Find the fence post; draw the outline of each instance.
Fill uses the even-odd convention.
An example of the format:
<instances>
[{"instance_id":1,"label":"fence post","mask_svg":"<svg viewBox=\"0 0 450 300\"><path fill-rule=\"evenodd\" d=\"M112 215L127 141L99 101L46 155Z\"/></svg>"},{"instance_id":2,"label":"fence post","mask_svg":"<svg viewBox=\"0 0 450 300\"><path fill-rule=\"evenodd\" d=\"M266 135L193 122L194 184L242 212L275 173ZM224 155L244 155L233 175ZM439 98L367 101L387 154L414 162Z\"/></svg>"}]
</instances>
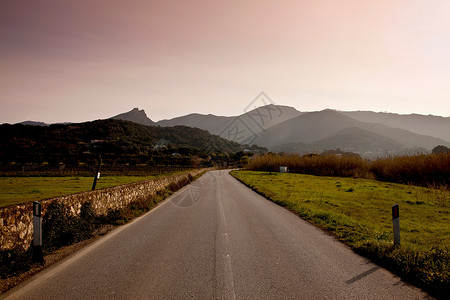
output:
<instances>
[{"instance_id":1,"label":"fence post","mask_svg":"<svg viewBox=\"0 0 450 300\"><path fill-rule=\"evenodd\" d=\"M37 262L44 262L43 254L42 249L42 222L41 205L39 202L35 201L33 203L33 260Z\"/></svg>"},{"instance_id":2,"label":"fence post","mask_svg":"<svg viewBox=\"0 0 450 300\"><path fill-rule=\"evenodd\" d=\"M399 206L398 204L394 204L396 205L392 206L392 216L393 224L394 242L394 246L400 245L400 234L399 215Z\"/></svg>"},{"instance_id":3,"label":"fence post","mask_svg":"<svg viewBox=\"0 0 450 300\"><path fill-rule=\"evenodd\" d=\"M102 162L101 156L99 156L99 161L97 169L95 175L93 184L92 189L93 190L95 190L97 182L97 181L100 177L100 170Z\"/></svg>"}]
</instances>

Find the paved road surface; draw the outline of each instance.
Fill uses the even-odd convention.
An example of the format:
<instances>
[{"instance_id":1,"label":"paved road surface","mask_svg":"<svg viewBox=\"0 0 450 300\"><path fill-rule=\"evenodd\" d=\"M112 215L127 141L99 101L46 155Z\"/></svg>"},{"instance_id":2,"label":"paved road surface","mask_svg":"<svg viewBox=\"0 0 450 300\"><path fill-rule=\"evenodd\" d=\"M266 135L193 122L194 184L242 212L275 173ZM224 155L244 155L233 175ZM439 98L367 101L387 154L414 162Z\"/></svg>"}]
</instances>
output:
<instances>
[{"instance_id":1,"label":"paved road surface","mask_svg":"<svg viewBox=\"0 0 450 300\"><path fill-rule=\"evenodd\" d=\"M404 283L390 273L355 254L332 237L322 232L286 210L266 200L239 183L225 171L215 171L206 174L192 185L182 190L150 213L116 230L67 259L39 274L7 294L12 299L237 299L422 299L428 296L419 290Z\"/></svg>"}]
</instances>

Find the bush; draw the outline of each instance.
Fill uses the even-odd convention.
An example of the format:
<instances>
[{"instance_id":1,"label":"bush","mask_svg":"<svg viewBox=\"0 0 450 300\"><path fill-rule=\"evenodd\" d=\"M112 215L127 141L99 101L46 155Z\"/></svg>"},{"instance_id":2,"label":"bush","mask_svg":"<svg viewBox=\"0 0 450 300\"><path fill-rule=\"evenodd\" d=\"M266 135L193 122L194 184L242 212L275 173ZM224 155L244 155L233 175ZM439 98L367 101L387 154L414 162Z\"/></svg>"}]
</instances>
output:
<instances>
[{"instance_id":1,"label":"bush","mask_svg":"<svg viewBox=\"0 0 450 300\"><path fill-rule=\"evenodd\" d=\"M71 214L68 206L61 203L54 202L49 205L43 218L43 248L46 252L50 252L64 246L90 238L92 236L92 232L97 226L96 219L90 202L85 202L81 208L80 216L74 216Z\"/></svg>"},{"instance_id":2,"label":"bush","mask_svg":"<svg viewBox=\"0 0 450 300\"><path fill-rule=\"evenodd\" d=\"M116 225L121 225L126 223L132 219L131 209L129 208L127 209L109 209L107 214L103 221L105 223Z\"/></svg>"},{"instance_id":3,"label":"bush","mask_svg":"<svg viewBox=\"0 0 450 300\"><path fill-rule=\"evenodd\" d=\"M180 189L188 184L194 179L192 175L190 174L189 173L187 177L183 177L177 181L175 182L171 182L168 187L168 189L172 192L174 192Z\"/></svg>"},{"instance_id":4,"label":"bush","mask_svg":"<svg viewBox=\"0 0 450 300\"><path fill-rule=\"evenodd\" d=\"M33 252L32 247L26 251L12 250L4 250L0 251L0 278L3 279L25 272L29 270L33 264Z\"/></svg>"},{"instance_id":5,"label":"bush","mask_svg":"<svg viewBox=\"0 0 450 300\"><path fill-rule=\"evenodd\" d=\"M52 202L49 206L43 218L43 248L46 250L51 251L74 242L74 233L74 218L70 214L69 208L65 205L57 202Z\"/></svg>"},{"instance_id":6,"label":"bush","mask_svg":"<svg viewBox=\"0 0 450 300\"><path fill-rule=\"evenodd\" d=\"M91 237L94 230L99 227L99 223L96 216L91 202L87 201L83 203L81 208L79 217L75 219L77 224L79 228L76 235L76 241L79 241L87 239Z\"/></svg>"}]
</instances>

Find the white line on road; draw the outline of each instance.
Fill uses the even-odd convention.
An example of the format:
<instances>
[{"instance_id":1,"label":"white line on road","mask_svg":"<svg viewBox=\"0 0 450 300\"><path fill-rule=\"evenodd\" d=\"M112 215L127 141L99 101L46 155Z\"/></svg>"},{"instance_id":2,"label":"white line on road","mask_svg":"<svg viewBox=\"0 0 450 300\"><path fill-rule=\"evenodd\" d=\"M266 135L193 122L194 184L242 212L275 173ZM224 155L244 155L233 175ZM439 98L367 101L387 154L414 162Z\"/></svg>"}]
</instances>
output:
<instances>
[{"instance_id":1,"label":"white line on road","mask_svg":"<svg viewBox=\"0 0 450 300\"><path fill-rule=\"evenodd\" d=\"M224 261L225 262L224 266L225 292L225 299L236 299L233 274L231 258L230 251L228 235L227 230L227 224L223 206L223 201L220 192L220 181L216 180L218 187L216 191L216 196L218 200L219 207L221 220L224 239L223 240L223 245L225 250Z\"/></svg>"}]
</instances>

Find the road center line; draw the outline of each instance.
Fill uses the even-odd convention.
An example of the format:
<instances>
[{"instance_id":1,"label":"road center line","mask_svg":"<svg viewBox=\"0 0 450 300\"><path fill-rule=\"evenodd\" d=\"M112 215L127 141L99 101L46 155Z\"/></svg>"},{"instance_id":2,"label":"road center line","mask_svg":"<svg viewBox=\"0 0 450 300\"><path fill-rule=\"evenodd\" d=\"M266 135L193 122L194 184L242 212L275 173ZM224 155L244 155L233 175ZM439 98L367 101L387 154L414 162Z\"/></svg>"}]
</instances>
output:
<instances>
[{"instance_id":1,"label":"road center line","mask_svg":"<svg viewBox=\"0 0 450 300\"><path fill-rule=\"evenodd\" d=\"M234 284L233 272L232 268L231 257L228 235L227 230L227 224L223 206L223 203L220 191L220 181L216 178L217 185L216 196L219 205L220 215L222 227L223 234L224 260L224 264L225 296L226 299L236 299Z\"/></svg>"}]
</instances>

